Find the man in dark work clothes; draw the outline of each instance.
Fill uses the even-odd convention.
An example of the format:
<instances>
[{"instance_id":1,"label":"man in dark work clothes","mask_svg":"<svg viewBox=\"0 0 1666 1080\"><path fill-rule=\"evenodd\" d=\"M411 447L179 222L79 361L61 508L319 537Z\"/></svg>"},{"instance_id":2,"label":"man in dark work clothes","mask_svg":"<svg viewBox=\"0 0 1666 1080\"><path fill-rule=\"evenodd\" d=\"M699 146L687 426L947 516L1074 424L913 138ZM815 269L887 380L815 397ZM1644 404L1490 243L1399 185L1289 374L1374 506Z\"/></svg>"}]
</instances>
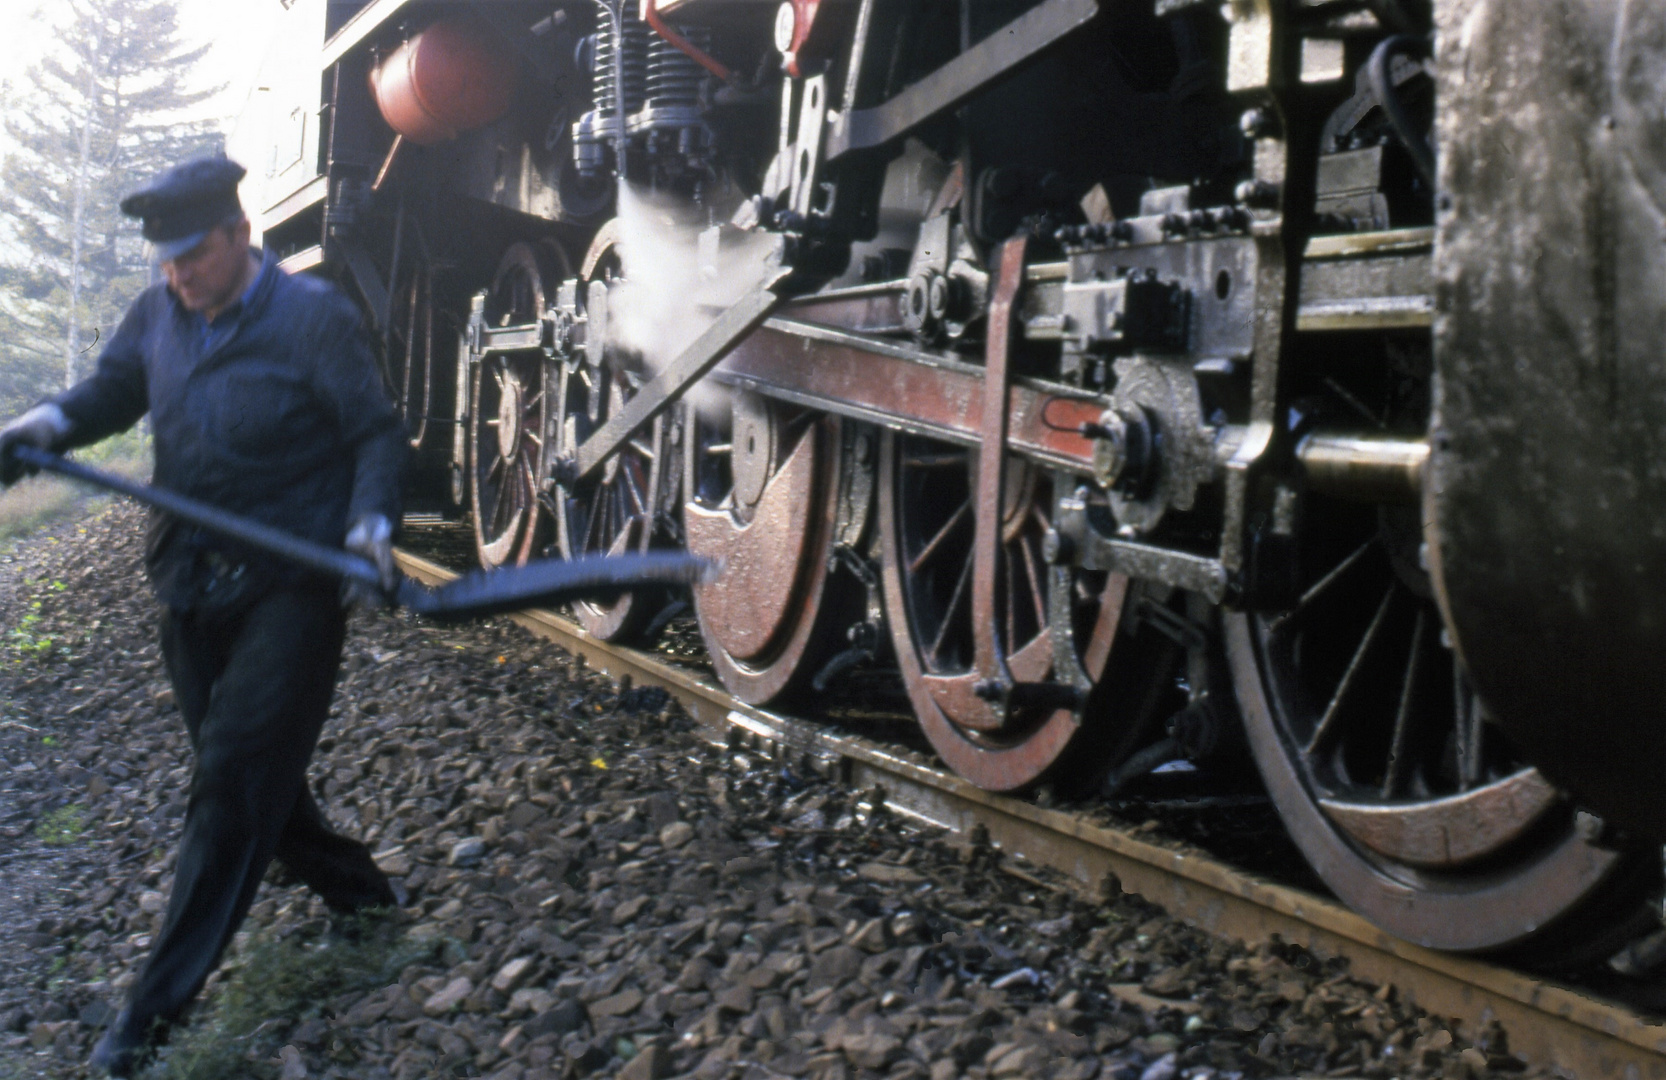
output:
<instances>
[{"instance_id":1,"label":"man in dark work clothes","mask_svg":"<svg viewBox=\"0 0 1666 1080\"><path fill-rule=\"evenodd\" d=\"M391 541L407 438L384 392L358 312L334 287L313 278L290 276L250 243L250 227L235 193L245 169L221 157L180 164L122 203L123 213L140 218L167 278L135 300L89 377L0 429L0 481L11 484L22 470L9 448L19 441L58 451L95 442L151 416L157 485L375 560L392 588ZM128 1077L145 1061L215 966L243 920L274 855L339 913L395 904L400 900L363 845L330 830L305 782L305 771L328 710L342 649L345 618L337 585L161 515L153 515L145 559L163 609L160 642L195 755L187 813L165 921L126 1006L95 1048L91 1064Z\"/></svg>"}]
</instances>

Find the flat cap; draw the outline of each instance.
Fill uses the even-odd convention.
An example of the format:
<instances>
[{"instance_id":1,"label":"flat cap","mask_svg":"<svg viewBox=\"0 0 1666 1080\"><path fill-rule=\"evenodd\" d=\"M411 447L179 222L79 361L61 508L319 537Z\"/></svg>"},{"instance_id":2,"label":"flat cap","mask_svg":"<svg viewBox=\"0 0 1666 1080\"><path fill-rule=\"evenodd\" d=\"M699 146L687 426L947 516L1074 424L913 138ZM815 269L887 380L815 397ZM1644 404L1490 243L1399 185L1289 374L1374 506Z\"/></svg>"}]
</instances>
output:
<instances>
[{"instance_id":1,"label":"flat cap","mask_svg":"<svg viewBox=\"0 0 1666 1080\"><path fill-rule=\"evenodd\" d=\"M247 171L240 165L222 156L209 156L190 160L168 169L146 187L125 197L120 204L121 211L128 216L142 219L142 236L154 244L159 260L166 262L194 248L212 228L239 218L243 214L236 187Z\"/></svg>"}]
</instances>

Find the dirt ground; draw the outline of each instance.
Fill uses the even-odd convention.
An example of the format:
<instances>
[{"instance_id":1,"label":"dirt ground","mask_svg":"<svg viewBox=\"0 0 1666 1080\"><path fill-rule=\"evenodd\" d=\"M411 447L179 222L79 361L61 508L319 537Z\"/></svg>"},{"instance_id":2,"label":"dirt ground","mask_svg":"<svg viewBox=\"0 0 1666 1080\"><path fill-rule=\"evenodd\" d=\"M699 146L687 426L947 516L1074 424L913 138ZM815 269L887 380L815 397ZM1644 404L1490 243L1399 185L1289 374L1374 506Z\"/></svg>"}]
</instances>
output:
<instances>
[{"instance_id":1,"label":"dirt ground","mask_svg":"<svg viewBox=\"0 0 1666 1080\"><path fill-rule=\"evenodd\" d=\"M408 908L355 927L333 926L318 902L274 868L228 961L149 1076L202 1078L569 1077L1058 1078L1124 1080L1290 1076L1471 1077L1522 1073L1501 1031L1471 1046L1442 1022L1294 947L1247 948L1193 931L1121 893L1092 901L1048 888L983 845L960 846L889 814L882 801L704 744L680 709L655 688L622 688L507 623L441 628L389 614L354 617L336 703L310 776L334 823L366 840L413 895ZM154 641L155 608L139 572L140 512L122 505L35 537L0 567L0 1077L74 1077L143 960L164 904L192 766Z\"/></svg>"}]
</instances>

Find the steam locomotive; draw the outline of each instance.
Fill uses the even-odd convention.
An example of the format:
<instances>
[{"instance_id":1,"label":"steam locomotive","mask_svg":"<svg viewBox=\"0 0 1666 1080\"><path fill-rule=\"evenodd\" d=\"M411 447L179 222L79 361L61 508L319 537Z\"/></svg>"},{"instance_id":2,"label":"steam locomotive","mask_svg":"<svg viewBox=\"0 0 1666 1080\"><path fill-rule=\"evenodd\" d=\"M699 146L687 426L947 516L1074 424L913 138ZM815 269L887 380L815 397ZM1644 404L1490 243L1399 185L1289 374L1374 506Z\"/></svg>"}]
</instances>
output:
<instances>
[{"instance_id":1,"label":"steam locomotive","mask_svg":"<svg viewBox=\"0 0 1666 1080\"><path fill-rule=\"evenodd\" d=\"M1636 930L1659 894L1666 823L1666 538L1664 453L1666 306L1666 10L1610 0L985 0L294 0L234 150L255 166L264 241L290 268L334 276L362 301L415 452L414 499L471 518L482 565L677 546L721 560L727 573L687 597L638 593L573 612L598 639L644 642L690 601L715 674L741 700L790 708L862 671L895 669L931 746L960 775L989 790L1081 793L1176 757L1210 768L1253 761L1298 846L1334 893L1393 934L1442 949L1598 957Z\"/></svg>"}]
</instances>

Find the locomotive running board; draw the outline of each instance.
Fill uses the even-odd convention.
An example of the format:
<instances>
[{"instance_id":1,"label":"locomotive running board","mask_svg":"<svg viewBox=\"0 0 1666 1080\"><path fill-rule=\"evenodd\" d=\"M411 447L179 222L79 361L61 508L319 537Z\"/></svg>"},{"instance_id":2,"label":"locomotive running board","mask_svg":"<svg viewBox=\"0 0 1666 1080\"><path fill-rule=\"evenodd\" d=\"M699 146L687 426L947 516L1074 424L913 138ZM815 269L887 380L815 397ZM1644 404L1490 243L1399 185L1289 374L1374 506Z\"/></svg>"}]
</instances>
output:
<instances>
[{"instance_id":1,"label":"locomotive running board","mask_svg":"<svg viewBox=\"0 0 1666 1080\"><path fill-rule=\"evenodd\" d=\"M706 560L678 552L598 557L575 560L537 560L522 566L471 572L434 589L403 576L389 598L396 605L420 614L443 619L463 619L523 610L576 599L606 597L650 585L699 583L709 579L713 567ZM17 445L10 452L23 463L119 493L257 549L324 574L357 582L380 591L380 576L374 564L364 557L323 545L185 496L93 469L31 446Z\"/></svg>"}]
</instances>

